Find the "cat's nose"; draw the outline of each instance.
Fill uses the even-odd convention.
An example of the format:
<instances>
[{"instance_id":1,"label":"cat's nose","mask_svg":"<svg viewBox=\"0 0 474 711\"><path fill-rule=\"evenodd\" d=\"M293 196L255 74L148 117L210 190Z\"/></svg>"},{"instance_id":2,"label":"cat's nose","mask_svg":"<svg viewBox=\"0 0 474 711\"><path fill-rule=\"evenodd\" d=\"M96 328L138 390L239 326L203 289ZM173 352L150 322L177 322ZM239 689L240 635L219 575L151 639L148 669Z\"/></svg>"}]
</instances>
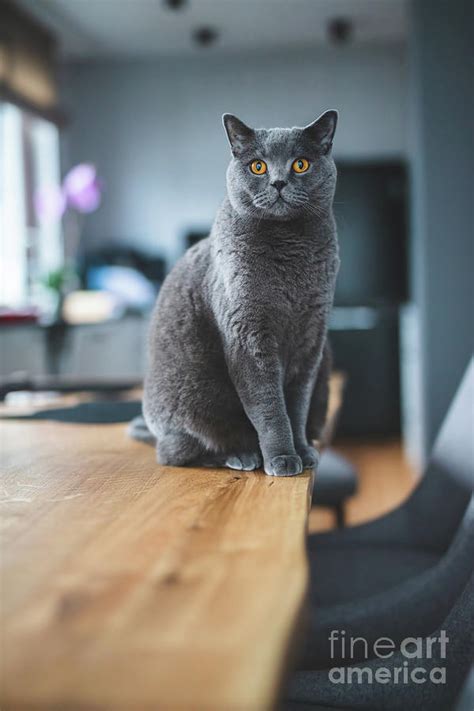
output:
<instances>
[{"instance_id":1,"label":"cat's nose","mask_svg":"<svg viewBox=\"0 0 474 711\"><path fill-rule=\"evenodd\" d=\"M278 190L279 193L287 184L287 182L283 180L277 180L273 182L270 184Z\"/></svg>"}]
</instances>

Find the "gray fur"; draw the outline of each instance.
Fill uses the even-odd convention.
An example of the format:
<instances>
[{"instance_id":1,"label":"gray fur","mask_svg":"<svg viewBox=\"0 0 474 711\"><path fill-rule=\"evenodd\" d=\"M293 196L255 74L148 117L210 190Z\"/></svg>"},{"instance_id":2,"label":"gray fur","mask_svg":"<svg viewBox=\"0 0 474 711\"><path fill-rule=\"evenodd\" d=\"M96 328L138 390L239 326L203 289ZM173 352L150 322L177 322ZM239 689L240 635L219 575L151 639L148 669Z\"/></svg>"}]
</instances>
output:
<instances>
[{"instance_id":1,"label":"gray fur","mask_svg":"<svg viewBox=\"0 0 474 711\"><path fill-rule=\"evenodd\" d=\"M143 413L147 428L156 439L159 463L178 466L196 464L250 470L263 466L268 475L291 476L317 464L319 454L309 443L319 437L326 413L329 366L327 327L339 264L336 229L332 208L337 172L330 152L338 113L328 111L307 128L252 130L232 115L222 117L233 155L227 172L227 196L219 210L210 236L187 251L164 282L152 318L149 342L149 364L145 382ZM295 174L291 167L294 159L306 157L312 166L305 174ZM269 170L262 176L253 175L248 165L255 159L265 160ZM150 439L142 420L131 427L141 439Z\"/></svg>"}]
</instances>

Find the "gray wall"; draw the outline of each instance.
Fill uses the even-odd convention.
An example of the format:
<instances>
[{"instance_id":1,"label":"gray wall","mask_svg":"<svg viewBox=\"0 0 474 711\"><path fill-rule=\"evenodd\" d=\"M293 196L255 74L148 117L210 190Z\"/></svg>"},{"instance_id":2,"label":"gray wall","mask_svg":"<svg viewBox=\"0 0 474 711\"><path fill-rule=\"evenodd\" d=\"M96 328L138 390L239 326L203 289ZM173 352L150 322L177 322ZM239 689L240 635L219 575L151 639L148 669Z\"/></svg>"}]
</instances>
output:
<instances>
[{"instance_id":1,"label":"gray wall","mask_svg":"<svg viewBox=\"0 0 474 711\"><path fill-rule=\"evenodd\" d=\"M67 138L69 162L91 160L97 164L106 184L106 199L99 212L87 219L85 232L88 243L97 244L111 238L162 251L171 263L182 252L182 235L190 228L208 228L224 190L224 176L229 152L219 118L224 111L234 112L253 125L291 125L308 123L325 108L338 108L341 115L336 144L336 155L348 159L404 156L407 151L405 53L401 47L330 49L300 53L237 57L228 56L124 62L70 64L65 75L64 99L74 119Z\"/></svg>"},{"instance_id":2,"label":"gray wall","mask_svg":"<svg viewBox=\"0 0 474 711\"><path fill-rule=\"evenodd\" d=\"M473 7L471 0L415 0L413 6L412 72L413 140L413 240L413 291L418 308L420 330L423 418L425 426L425 449L429 449L472 351L474 314L473 195L474 176L473 157L473 131L474 121L472 85Z\"/></svg>"}]
</instances>

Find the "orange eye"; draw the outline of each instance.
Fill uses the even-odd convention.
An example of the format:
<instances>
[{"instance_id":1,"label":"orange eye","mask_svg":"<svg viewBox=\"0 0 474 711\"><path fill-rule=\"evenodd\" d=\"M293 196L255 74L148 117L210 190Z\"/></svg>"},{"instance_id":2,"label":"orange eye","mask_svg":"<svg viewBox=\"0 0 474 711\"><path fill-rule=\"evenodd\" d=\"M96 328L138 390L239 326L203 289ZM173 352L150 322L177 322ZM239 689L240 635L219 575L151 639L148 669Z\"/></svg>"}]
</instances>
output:
<instances>
[{"instance_id":1,"label":"orange eye","mask_svg":"<svg viewBox=\"0 0 474 711\"><path fill-rule=\"evenodd\" d=\"M253 173L257 175L262 175L266 173L267 171L267 166L265 162L261 160L255 160L251 163L250 168Z\"/></svg>"},{"instance_id":2,"label":"orange eye","mask_svg":"<svg viewBox=\"0 0 474 711\"><path fill-rule=\"evenodd\" d=\"M299 174L306 172L309 168L310 164L308 160L305 158L298 158L293 162L292 167L294 171L295 172Z\"/></svg>"}]
</instances>

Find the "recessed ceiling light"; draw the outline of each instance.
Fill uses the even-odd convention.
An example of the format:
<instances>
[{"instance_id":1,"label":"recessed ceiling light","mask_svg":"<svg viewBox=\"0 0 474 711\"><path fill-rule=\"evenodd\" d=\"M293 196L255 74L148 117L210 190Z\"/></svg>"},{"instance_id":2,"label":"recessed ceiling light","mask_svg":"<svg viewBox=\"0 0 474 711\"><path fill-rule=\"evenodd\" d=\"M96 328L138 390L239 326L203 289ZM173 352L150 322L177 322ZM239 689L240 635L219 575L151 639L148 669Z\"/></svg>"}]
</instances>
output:
<instances>
[{"instance_id":1,"label":"recessed ceiling light","mask_svg":"<svg viewBox=\"0 0 474 711\"><path fill-rule=\"evenodd\" d=\"M215 43L218 37L218 33L217 30L209 26L202 26L193 31L193 38L196 43L197 44L202 47L208 47Z\"/></svg>"},{"instance_id":2,"label":"recessed ceiling light","mask_svg":"<svg viewBox=\"0 0 474 711\"><path fill-rule=\"evenodd\" d=\"M327 28L329 39L335 44L343 44L347 43L352 39L354 27L352 20L342 17L338 17L331 20L328 24Z\"/></svg>"},{"instance_id":3,"label":"recessed ceiling light","mask_svg":"<svg viewBox=\"0 0 474 711\"><path fill-rule=\"evenodd\" d=\"M189 0L163 0L163 3L165 7L169 9L174 11L178 11L184 8Z\"/></svg>"}]
</instances>

